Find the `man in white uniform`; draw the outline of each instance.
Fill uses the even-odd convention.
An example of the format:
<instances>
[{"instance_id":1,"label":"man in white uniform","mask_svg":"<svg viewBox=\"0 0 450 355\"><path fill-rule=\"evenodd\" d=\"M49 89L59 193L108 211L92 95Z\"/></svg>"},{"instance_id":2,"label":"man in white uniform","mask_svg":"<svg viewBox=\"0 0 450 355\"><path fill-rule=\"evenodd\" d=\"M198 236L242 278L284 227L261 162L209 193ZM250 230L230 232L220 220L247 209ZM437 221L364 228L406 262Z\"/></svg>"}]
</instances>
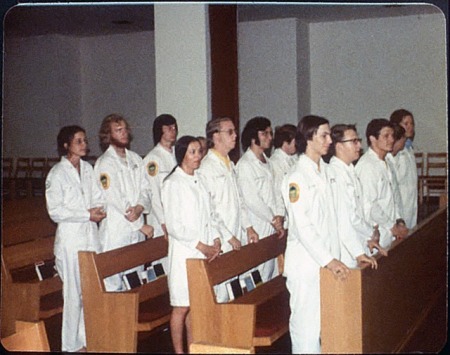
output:
<instances>
[{"instance_id":1,"label":"man in white uniform","mask_svg":"<svg viewBox=\"0 0 450 355\"><path fill-rule=\"evenodd\" d=\"M380 246L386 249L389 249L395 237L400 239L407 236L408 230L397 210L394 195L392 171L385 160L387 153L392 151L394 140L393 134L394 130L388 120L380 118L370 121L366 130L366 136L369 147L367 151L361 157L356 166L356 173L361 183L364 206L364 215L367 222L372 225L378 225L380 232Z\"/></svg>"},{"instance_id":2,"label":"man in white uniform","mask_svg":"<svg viewBox=\"0 0 450 355\"><path fill-rule=\"evenodd\" d=\"M396 124L401 125L405 130L406 140L404 149L400 150L395 158L398 176L397 176L399 183L400 193L402 197L404 218L408 228L413 228L417 224L418 204L418 191L417 187L418 183L418 178L414 150L412 144L415 134L415 124L413 114L405 109L400 109L393 112L390 117L390 122Z\"/></svg>"},{"instance_id":3,"label":"man in white uniform","mask_svg":"<svg viewBox=\"0 0 450 355\"><path fill-rule=\"evenodd\" d=\"M271 164L264 151L271 147L272 137L272 130L270 120L264 117L255 117L248 121L243 131L241 140L243 148L246 151L237 164L237 170L238 182L243 195L244 201L248 208L250 221L259 237L264 238L278 231L280 238L285 236L286 232L283 226L285 211L280 194L276 188ZM258 267L263 282L266 282L278 274L278 270L275 258L274 259L266 262Z\"/></svg>"},{"instance_id":4,"label":"man in white uniform","mask_svg":"<svg viewBox=\"0 0 450 355\"><path fill-rule=\"evenodd\" d=\"M121 116L112 114L104 118L99 132L100 144L104 152L96 161L94 171L97 180L103 190L106 202L107 217L101 222L99 231L102 251L106 251L143 241L147 237L153 237L153 228L145 224L142 213L147 203L146 193L149 188L142 166L142 158L136 153L128 149L130 133L128 122ZM108 291L118 291L123 289L122 280L122 274L118 274L105 279L105 286Z\"/></svg>"},{"instance_id":5,"label":"man in white uniform","mask_svg":"<svg viewBox=\"0 0 450 355\"><path fill-rule=\"evenodd\" d=\"M404 205L402 196L400 191L400 187L399 172L396 157L400 151L404 149L406 141L405 130L402 126L393 123L394 135L394 142L393 147L391 152L387 153L385 160L386 160L392 173L392 178L393 182L392 186L394 191L394 198L396 205L397 210L399 215L403 217L404 215Z\"/></svg>"},{"instance_id":6,"label":"man in white uniform","mask_svg":"<svg viewBox=\"0 0 450 355\"><path fill-rule=\"evenodd\" d=\"M212 120L207 123L206 130L207 143L209 148L207 155L203 158L198 173L202 178L208 191L211 196L214 214L218 221L220 233L224 239L222 242L222 251L225 253L232 250L240 250L242 238L245 238L243 243L258 241L258 235L254 230L249 220L247 209L243 202L241 193L237 182L237 178L234 164L227 154L236 146L237 133L234 125L231 119L226 117ZM229 299L226 288L222 283L219 287L216 288L218 302L225 302ZM241 236L245 229L245 237Z\"/></svg>"},{"instance_id":7,"label":"man in white uniform","mask_svg":"<svg viewBox=\"0 0 450 355\"><path fill-rule=\"evenodd\" d=\"M172 170L177 165L174 152L174 145L176 141L178 131L176 119L171 114L162 114L155 118L153 125L153 138L155 146L145 157L143 161L146 173L146 178L150 185L150 192L151 208L148 217L148 223L154 227L154 235L157 237L164 235L166 239L168 237L164 219L163 209L161 201L161 189L163 180Z\"/></svg>"},{"instance_id":8,"label":"man in white uniform","mask_svg":"<svg viewBox=\"0 0 450 355\"><path fill-rule=\"evenodd\" d=\"M331 143L329 123L325 118L316 116L305 116L300 121L297 127L296 141L297 151L300 155L295 167L283 180L282 187L283 199L288 212L289 230L285 258L284 274L287 278L287 287L290 293L290 303L291 313L289 325L292 345L292 353L299 354L321 353L320 340L320 268L324 267L328 269L337 277L342 280L346 279L350 271L340 260L340 244L337 232L336 217L333 206L332 188L327 173L327 165L321 157L326 154Z\"/></svg>"},{"instance_id":9,"label":"man in white uniform","mask_svg":"<svg viewBox=\"0 0 450 355\"><path fill-rule=\"evenodd\" d=\"M296 153L295 138L296 130L296 126L291 124L286 124L276 128L273 142L275 150L274 151L270 158L274 173L276 188L279 189L281 195L281 183L284 177L290 169L295 163L298 157Z\"/></svg>"},{"instance_id":10,"label":"man in white uniform","mask_svg":"<svg viewBox=\"0 0 450 355\"><path fill-rule=\"evenodd\" d=\"M338 223L338 232L341 243L341 261L351 268L355 268L359 266L363 263L370 263L373 267L377 268L377 263L375 259L366 255L371 253L374 248L380 250L383 255L386 255L385 251L378 245L379 237L378 227L372 226L365 221L362 198L362 190L356 175L353 163L360 157L361 141L354 125L339 124L332 127L331 131L332 143L330 151L333 155L329 164L329 174L330 180L334 180L333 189L333 197Z\"/></svg>"}]
</instances>

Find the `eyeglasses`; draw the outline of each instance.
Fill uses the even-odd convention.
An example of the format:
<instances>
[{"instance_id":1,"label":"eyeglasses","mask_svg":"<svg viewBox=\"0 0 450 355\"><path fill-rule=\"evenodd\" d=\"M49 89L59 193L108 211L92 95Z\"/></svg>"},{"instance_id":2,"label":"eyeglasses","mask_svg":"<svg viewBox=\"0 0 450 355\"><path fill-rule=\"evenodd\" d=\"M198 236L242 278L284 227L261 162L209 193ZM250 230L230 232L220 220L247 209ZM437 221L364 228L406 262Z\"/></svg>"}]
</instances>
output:
<instances>
[{"instance_id":1,"label":"eyeglasses","mask_svg":"<svg viewBox=\"0 0 450 355\"><path fill-rule=\"evenodd\" d=\"M231 136L231 135L236 134L237 134L237 133L236 129L230 129L226 130L220 130L216 132L222 133L226 133Z\"/></svg>"},{"instance_id":2,"label":"eyeglasses","mask_svg":"<svg viewBox=\"0 0 450 355\"><path fill-rule=\"evenodd\" d=\"M351 142L355 145L362 142L362 139L360 138L356 138L352 139L349 139L341 141L339 142L342 143Z\"/></svg>"}]
</instances>

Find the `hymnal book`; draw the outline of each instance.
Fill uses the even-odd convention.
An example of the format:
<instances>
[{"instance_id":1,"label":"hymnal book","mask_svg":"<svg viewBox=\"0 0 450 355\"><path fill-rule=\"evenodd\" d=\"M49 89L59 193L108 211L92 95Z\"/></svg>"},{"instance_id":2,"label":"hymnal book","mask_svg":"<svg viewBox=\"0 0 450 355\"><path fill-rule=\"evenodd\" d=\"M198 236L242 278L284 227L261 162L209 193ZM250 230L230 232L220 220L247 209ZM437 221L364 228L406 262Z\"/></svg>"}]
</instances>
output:
<instances>
[{"instance_id":1,"label":"hymnal book","mask_svg":"<svg viewBox=\"0 0 450 355\"><path fill-rule=\"evenodd\" d=\"M226 285L230 300L232 300L239 297L243 295L243 292L239 278L237 278L227 283L226 284Z\"/></svg>"},{"instance_id":2,"label":"hymnal book","mask_svg":"<svg viewBox=\"0 0 450 355\"><path fill-rule=\"evenodd\" d=\"M57 273L56 269L55 268L55 264L54 260L50 260L48 261L40 261L35 263L35 269L38 277L40 281L50 278L54 277Z\"/></svg>"},{"instance_id":3,"label":"hymnal book","mask_svg":"<svg viewBox=\"0 0 450 355\"><path fill-rule=\"evenodd\" d=\"M255 286L257 286L263 283L262 280L259 270L255 270L251 272L251 275L253 279Z\"/></svg>"},{"instance_id":4,"label":"hymnal book","mask_svg":"<svg viewBox=\"0 0 450 355\"><path fill-rule=\"evenodd\" d=\"M142 284L141 280L137 271L134 271L123 275L123 280L128 290L141 286Z\"/></svg>"},{"instance_id":5,"label":"hymnal book","mask_svg":"<svg viewBox=\"0 0 450 355\"><path fill-rule=\"evenodd\" d=\"M254 281L252 277L253 276L249 274L249 275L244 276L244 282L246 290L246 292L250 292L251 291L256 287Z\"/></svg>"},{"instance_id":6,"label":"hymnal book","mask_svg":"<svg viewBox=\"0 0 450 355\"><path fill-rule=\"evenodd\" d=\"M158 264L153 265L153 267L155 271L157 277L164 275L165 273L163 266L161 263L156 263Z\"/></svg>"},{"instance_id":7,"label":"hymnal book","mask_svg":"<svg viewBox=\"0 0 450 355\"><path fill-rule=\"evenodd\" d=\"M143 283L147 283L153 281L157 279L157 276L153 267L149 267L149 268L141 272L141 278Z\"/></svg>"}]
</instances>

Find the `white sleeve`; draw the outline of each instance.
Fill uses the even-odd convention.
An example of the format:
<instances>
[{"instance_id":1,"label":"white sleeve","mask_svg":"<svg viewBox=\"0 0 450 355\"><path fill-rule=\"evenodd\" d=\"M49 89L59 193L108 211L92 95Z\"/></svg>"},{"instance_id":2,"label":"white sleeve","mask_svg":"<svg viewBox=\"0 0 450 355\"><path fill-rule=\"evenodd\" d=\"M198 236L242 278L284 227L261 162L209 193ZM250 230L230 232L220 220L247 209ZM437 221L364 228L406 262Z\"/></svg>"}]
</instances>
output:
<instances>
[{"instance_id":1,"label":"white sleeve","mask_svg":"<svg viewBox=\"0 0 450 355\"><path fill-rule=\"evenodd\" d=\"M105 198L107 206L107 212L108 218L125 218L125 212L128 208L126 199L124 198L125 192L123 190L122 184L118 175L115 165L98 159L94 167L94 172L95 178L99 187L102 188ZM133 222L128 222L132 231L139 231L142 227L144 223L143 218L140 218Z\"/></svg>"},{"instance_id":2,"label":"white sleeve","mask_svg":"<svg viewBox=\"0 0 450 355\"><path fill-rule=\"evenodd\" d=\"M255 187L256 176L254 171L249 164L238 164L237 171L238 183L243 193L243 198L246 205L251 212L259 218L264 221L271 224L275 215L269 206L264 202L260 196L259 191Z\"/></svg>"},{"instance_id":3,"label":"white sleeve","mask_svg":"<svg viewBox=\"0 0 450 355\"><path fill-rule=\"evenodd\" d=\"M334 259L327 247L323 244L324 236L321 236L311 218L311 210L312 198L314 193L307 184L301 184L297 179L286 179L287 184L283 184L283 194L288 206L290 223L294 225L296 232L289 234L295 236L304 247L310 255L320 266L325 267L328 263ZM290 201L290 183L296 183L300 190L298 200Z\"/></svg>"},{"instance_id":4,"label":"white sleeve","mask_svg":"<svg viewBox=\"0 0 450 355\"><path fill-rule=\"evenodd\" d=\"M182 244L191 249L195 249L199 241L198 230L189 227L189 223L185 223L185 219L190 217L187 209L190 203L183 198L183 187L181 183L174 182L170 179L166 179L163 184L161 193L161 197L164 208L164 216L165 214L166 225L169 235L174 238Z\"/></svg>"},{"instance_id":5,"label":"white sleeve","mask_svg":"<svg viewBox=\"0 0 450 355\"><path fill-rule=\"evenodd\" d=\"M86 209L71 204L69 205L64 202L65 198L64 197L68 194L74 194L78 192L73 191L73 186L68 186L67 182L62 181L61 177L55 169L52 169L47 176L46 181L46 190L45 192L47 208L50 218L56 223L64 222L81 223L88 222L90 219L90 212Z\"/></svg>"}]
</instances>

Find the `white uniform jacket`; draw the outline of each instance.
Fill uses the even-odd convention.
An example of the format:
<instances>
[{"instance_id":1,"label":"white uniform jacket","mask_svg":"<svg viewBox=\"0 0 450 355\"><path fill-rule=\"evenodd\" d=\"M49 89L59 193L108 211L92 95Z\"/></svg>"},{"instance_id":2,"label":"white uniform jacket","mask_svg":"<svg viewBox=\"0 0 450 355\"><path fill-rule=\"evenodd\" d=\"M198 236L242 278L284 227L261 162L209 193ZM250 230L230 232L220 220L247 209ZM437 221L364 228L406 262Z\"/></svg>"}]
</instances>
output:
<instances>
[{"instance_id":1,"label":"white uniform jacket","mask_svg":"<svg viewBox=\"0 0 450 355\"><path fill-rule=\"evenodd\" d=\"M238 185L234 163L230 160L230 169L212 148L210 149L202 161L200 167L197 171L201 177L212 199L213 210L218 223L218 227L223 238L222 243L222 250L225 252L232 250L232 246L227 242L234 236L239 240L246 239L246 234L242 232L251 226L248 216L247 209L242 199L242 195Z\"/></svg>"},{"instance_id":2,"label":"white uniform jacket","mask_svg":"<svg viewBox=\"0 0 450 355\"><path fill-rule=\"evenodd\" d=\"M324 268L333 258L340 259L340 247L334 210L331 183L328 179L327 164L321 159L319 172L317 164L304 154L302 154L292 172L285 177L282 184L283 198L288 212L289 222L289 229L286 254L286 262L285 273L289 278L289 273L298 271L297 267L290 267L306 261L303 256ZM293 246L301 252L302 256L287 253Z\"/></svg>"},{"instance_id":3,"label":"white uniform jacket","mask_svg":"<svg viewBox=\"0 0 450 355\"><path fill-rule=\"evenodd\" d=\"M80 162L80 175L74 166L63 156L60 161L50 171L46 179L46 200L48 212L51 219L58 224L57 228L54 249L55 256L61 256L63 246L69 244L79 250L87 250L98 251L98 229L95 222L90 221L90 216L89 209L104 204L102 193L95 181L93 170L90 164L82 160Z\"/></svg>"},{"instance_id":4,"label":"white uniform jacket","mask_svg":"<svg viewBox=\"0 0 450 355\"><path fill-rule=\"evenodd\" d=\"M149 188L142 166L142 158L137 154L127 149L126 152L125 162L117 153L111 145L97 160L95 164L94 170L98 184L102 188L106 201L106 209L107 217L100 222L100 238L102 246L102 251L114 249L144 240L144 235L139 231L145 222L142 214L136 221L131 222L126 219L126 210L131 206L141 205L148 209L146 193Z\"/></svg>"},{"instance_id":5,"label":"white uniform jacket","mask_svg":"<svg viewBox=\"0 0 450 355\"><path fill-rule=\"evenodd\" d=\"M396 218L400 218L395 204L392 177L392 173L387 163L379 158L377 154L370 148L361 157L356 165L356 173L360 181L363 192L364 210L364 215L368 223L372 225L378 224L380 232L380 245L385 248L389 248L394 239L390 231L396 222Z\"/></svg>"},{"instance_id":6,"label":"white uniform jacket","mask_svg":"<svg viewBox=\"0 0 450 355\"><path fill-rule=\"evenodd\" d=\"M401 196L399 183L398 176L398 170L397 170L395 157L390 153L388 153L385 158L391 172L392 176L392 185L394 193L394 198L397 214L403 218L404 218L404 207L402 196Z\"/></svg>"},{"instance_id":7,"label":"white uniform jacket","mask_svg":"<svg viewBox=\"0 0 450 355\"><path fill-rule=\"evenodd\" d=\"M279 189L281 194L281 184L284 177L289 171L293 165L294 165L298 158L297 154L289 155L280 148L276 148L270 158L270 161L273 169L274 175L275 186Z\"/></svg>"},{"instance_id":8,"label":"white uniform jacket","mask_svg":"<svg viewBox=\"0 0 450 355\"><path fill-rule=\"evenodd\" d=\"M403 217L408 228L413 228L417 224L418 204L418 188L417 190L418 180L416 162L413 148L406 148L406 147L398 153L395 158L397 171L397 177L399 184L400 193L402 197L403 207Z\"/></svg>"},{"instance_id":9,"label":"white uniform jacket","mask_svg":"<svg viewBox=\"0 0 450 355\"><path fill-rule=\"evenodd\" d=\"M260 239L266 237L274 233L274 229L271 223L273 219L276 215L285 216L285 209L283 205L282 199L275 186L273 170L269 159L264 155L267 163L262 163L249 147L237 163L237 169L238 183L243 195L244 202L248 208L250 222L254 229L259 235Z\"/></svg>"},{"instance_id":10,"label":"white uniform jacket","mask_svg":"<svg viewBox=\"0 0 450 355\"><path fill-rule=\"evenodd\" d=\"M198 241L208 245L213 245L213 239L221 238L211 207L210 196L196 171L193 176L187 174L179 167L164 181L161 194L167 230L169 235L169 245L168 260L169 264L168 281L172 306L189 306L187 282L186 258L202 258L206 257L196 248Z\"/></svg>"},{"instance_id":11,"label":"white uniform jacket","mask_svg":"<svg viewBox=\"0 0 450 355\"><path fill-rule=\"evenodd\" d=\"M273 169L274 175L274 181L276 189L276 193L280 195L282 194L281 189L282 181L285 176L291 169L295 164L298 158L298 154L289 155L280 148L276 148L270 158L270 161ZM285 219L284 227L287 228L288 226L288 221L286 217Z\"/></svg>"},{"instance_id":12,"label":"white uniform jacket","mask_svg":"<svg viewBox=\"0 0 450 355\"><path fill-rule=\"evenodd\" d=\"M168 151L158 143L145 157L143 163L145 171L145 175L150 185L150 193L148 197L150 201L151 206L148 217L148 224L154 227L154 235L155 237L163 235L163 231L161 225L165 223L163 209L161 201L161 191L163 180L173 169L177 165L175 155L172 147L172 152Z\"/></svg>"},{"instance_id":13,"label":"white uniform jacket","mask_svg":"<svg viewBox=\"0 0 450 355\"><path fill-rule=\"evenodd\" d=\"M332 157L329 164L330 180L334 180L333 189L333 199L338 223L337 224L338 232L341 243L341 261L348 266L353 268L357 267L356 257L365 253L370 256L370 251L367 245L367 241L371 238L373 231L372 226L365 221L361 187L353 164L348 165L336 157Z\"/></svg>"}]
</instances>

